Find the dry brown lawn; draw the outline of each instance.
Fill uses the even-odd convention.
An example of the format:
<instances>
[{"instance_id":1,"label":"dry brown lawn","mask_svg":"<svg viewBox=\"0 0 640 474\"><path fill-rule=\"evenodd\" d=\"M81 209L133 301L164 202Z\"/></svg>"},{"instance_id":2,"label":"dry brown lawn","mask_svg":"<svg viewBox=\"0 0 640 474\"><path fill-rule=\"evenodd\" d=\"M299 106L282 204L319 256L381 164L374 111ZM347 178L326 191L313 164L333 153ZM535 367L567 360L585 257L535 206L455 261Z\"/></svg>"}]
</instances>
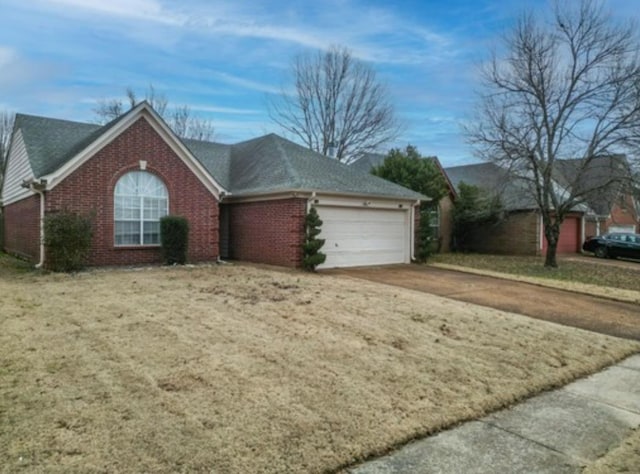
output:
<instances>
[{"instance_id":1,"label":"dry brown lawn","mask_svg":"<svg viewBox=\"0 0 640 474\"><path fill-rule=\"evenodd\" d=\"M236 265L96 271L71 276L0 272L0 456L3 472L327 472L383 452L405 441L484 414L529 395L591 373L640 349L639 344L408 290L337 277Z\"/></svg>"},{"instance_id":2,"label":"dry brown lawn","mask_svg":"<svg viewBox=\"0 0 640 474\"><path fill-rule=\"evenodd\" d=\"M591 464L583 470L583 474L606 474L627 473L632 474L638 471L640 464L640 429L635 429L632 434L617 447L595 462Z\"/></svg>"}]
</instances>

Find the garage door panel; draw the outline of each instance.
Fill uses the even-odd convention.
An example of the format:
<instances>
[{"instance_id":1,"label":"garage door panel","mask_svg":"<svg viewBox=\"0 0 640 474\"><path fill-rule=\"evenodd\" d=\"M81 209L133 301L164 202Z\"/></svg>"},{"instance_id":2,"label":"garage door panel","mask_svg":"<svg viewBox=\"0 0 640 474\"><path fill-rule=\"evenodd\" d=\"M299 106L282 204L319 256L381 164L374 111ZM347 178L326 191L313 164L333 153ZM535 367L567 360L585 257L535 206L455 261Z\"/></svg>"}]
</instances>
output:
<instances>
[{"instance_id":1,"label":"garage door panel","mask_svg":"<svg viewBox=\"0 0 640 474\"><path fill-rule=\"evenodd\" d=\"M398 263L407 261L408 244L409 240L408 221L408 210L367 209L342 207L328 207L318 206L317 210L323 223L319 237L325 239L325 244L321 251L327 255L327 260L320 268Z\"/></svg>"},{"instance_id":2,"label":"garage door panel","mask_svg":"<svg viewBox=\"0 0 640 474\"><path fill-rule=\"evenodd\" d=\"M580 246L580 218L574 217L567 217L561 224L559 240L557 246L557 254L568 253L575 253L579 252ZM546 252L548 245L545 237L543 241L543 252Z\"/></svg>"}]
</instances>

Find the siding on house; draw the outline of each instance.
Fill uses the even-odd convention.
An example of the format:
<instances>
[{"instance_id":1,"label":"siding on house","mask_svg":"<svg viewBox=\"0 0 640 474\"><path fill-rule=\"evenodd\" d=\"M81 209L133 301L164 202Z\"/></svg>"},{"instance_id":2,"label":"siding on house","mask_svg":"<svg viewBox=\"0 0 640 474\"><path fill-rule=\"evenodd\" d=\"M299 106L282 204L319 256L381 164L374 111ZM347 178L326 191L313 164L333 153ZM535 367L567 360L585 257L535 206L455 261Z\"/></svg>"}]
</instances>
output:
<instances>
[{"instance_id":1,"label":"siding on house","mask_svg":"<svg viewBox=\"0 0 640 474\"><path fill-rule=\"evenodd\" d=\"M184 216L188 221L190 226L188 252L188 262L216 260L218 253L218 203L216 199L156 132L145 118L140 118L122 133L46 194L46 213L64 210L91 216L94 223L94 235L89 258L89 265L119 265L157 263L161 262L161 252L159 246L146 246L116 247L114 243L114 189L117 181L124 173L140 169L140 160L147 161L145 170L160 177L167 187L169 195L169 213Z\"/></svg>"},{"instance_id":2,"label":"siding on house","mask_svg":"<svg viewBox=\"0 0 640 474\"><path fill-rule=\"evenodd\" d=\"M304 222L307 199L290 198L276 200L228 204L229 218L229 257L237 260L291 267L300 267L302 262L302 250L301 246L304 240Z\"/></svg>"},{"instance_id":3,"label":"siding on house","mask_svg":"<svg viewBox=\"0 0 640 474\"><path fill-rule=\"evenodd\" d=\"M24 258L32 262L36 262L39 260L40 226L40 198L36 194L32 196L13 203L4 207L2 215L4 222L4 248L5 252Z\"/></svg>"},{"instance_id":4,"label":"siding on house","mask_svg":"<svg viewBox=\"0 0 640 474\"><path fill-rule=\"evenodd\" d=\"M34 176L29 162L27 152L21 131L19 129L14 135L8 157L7 167L5 176L6 180L3 184L2 194L1 199L4 204L8 204L24 198L31 194L29 190L22 187L23 180L31 180Z\"/></svg>"}]
</instances>

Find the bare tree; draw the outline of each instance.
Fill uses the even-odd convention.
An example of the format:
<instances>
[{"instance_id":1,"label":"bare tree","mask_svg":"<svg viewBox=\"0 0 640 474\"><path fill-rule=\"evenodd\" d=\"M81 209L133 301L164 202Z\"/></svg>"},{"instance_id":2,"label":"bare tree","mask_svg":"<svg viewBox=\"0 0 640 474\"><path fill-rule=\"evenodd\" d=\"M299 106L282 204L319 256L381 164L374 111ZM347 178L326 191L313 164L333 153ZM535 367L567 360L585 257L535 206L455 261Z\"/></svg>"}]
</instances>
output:
<instances>
[{"instance_id":1,"label":"bare tree","mask_svg":"<svg viewBox=\"0 0 640 474\"><path fill-rule=\"evenodd\" d=\"M327 51L297 56L294 61L291 70L295 86L295 93L291 94L284 91L269 104L269 113L274 122L301 141L310 149L325 154L330 154L330 148L334 147L333 155L340 161L349 162L365 152L374 151L398 136L399 130L386 87L378 81L374 70L366 64L354 58L347 48L334 46Z\"/></svg>"},{"instance_id":2,"label":"bare tree","mask_svg":"<svg viewBox=\"0 0 640 474\"><path fill-rule=\"evenodd\" d=\"M169 109L169 101L165 95L156 91L152 83L147 90L144 98L151 106L167 123L172 130L181 138L194 139L205 141L213 140L214 128L210 120L198 117L193 115L189 106L185 105L179 106ZM129 87L126 90L126 103L121 99L104 99L99 101L94 109L98 122L104 124L118 117L129 109L140 103L133 88Z\"/></svg>"},{"instance_id":3,"label":"bare tree","mask_svg":"<svg viewBox=\"0 0 640 474\"><path fill-rule=\"evenodd\" d=\"M477 119L466 131L479 156L509 169L516 179L525 180L541 214L548 246L544 266L557 267L556 253L561 224L567 215L594 193L618 180L629 179L630 173L619 173L603 167L606 162L619 169L627 160L603 160L617 153L634 152L640 142L640 73L639 48L634 25L615 22L598 1L584 0L579 3L557 2L553 10L553 20L549 23L530 13L523 14L513 29L504 39L506 57L498 58L495 53L483 71L483 91L479 101ZM608 178L597 180L590 186L585 178L595 168ZM573 158L570 172L563 172L560 161L565 158Z\"/></svg>"},{"instance_id":4,"label":"bare tree","mask_svg":"<svg viewBox=\"0 0 640 474\"><path fill-rule=\"evenodd\" d=\"M15 118L15 113L4 110L0 112L0 188L1 190L6 168L8 151Z\"/></svg>"}]
</instances>

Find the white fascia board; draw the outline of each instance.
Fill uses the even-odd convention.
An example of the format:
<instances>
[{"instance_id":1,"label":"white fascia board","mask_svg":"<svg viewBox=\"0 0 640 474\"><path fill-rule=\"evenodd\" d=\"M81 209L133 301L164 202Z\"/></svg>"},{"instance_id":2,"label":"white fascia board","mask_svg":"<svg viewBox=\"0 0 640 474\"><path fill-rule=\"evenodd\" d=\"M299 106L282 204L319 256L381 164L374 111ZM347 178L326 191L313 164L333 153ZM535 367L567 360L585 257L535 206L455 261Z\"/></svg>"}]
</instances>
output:
<instances>
[{"instance_id":1,"label":"white fascia board","mask_svg":"<svg viewBox=\"0 0 640 474\"><path fill-rule=\"evenodd\" d=\"M391 198L378 198L369 196L335 195L317 192L313 199L312 204L320 206L343 207L357 207L375 209L387 209L408 210L413 208L416 200L399 199Z\"/></svg>"},{"instance_id":2,"label":"white fascia board","mask_svg":"<svg viewBox=\"0 0 640 474\"><path fill-rule=\"evenodd\" d=\"M231 202L250 202L268 200L291 198L309 198L313 196L317 199L319 195L326 199L334 199L335 202L351 203L353 205L354 200L371 201L386 203L399 204L414 204L422 200L411 198L395 197L371 195L359 193L344 193L329 191L302 189L289 189L271 192L260 192L230 195L228 200ZM433 201L430 197L421 201Z\"/></svg>"},{"instance_id":3,"label":"white fascia board","mask_svg":"<svg viewBox=\"0 0 640 474\"><path fill-rule=\"evenodd\" d=\"M51 190L116 138L140 118L144 118L163 139L183 162L199 179L208 190L218 199L224 194L229 193L221 186L215 180L175 134L171 130L162 119L146 102L142 102L131 111L123 119L62 166L52 173L41 177L47 182L47 191Z\"/></svg>"}]
</instances>

